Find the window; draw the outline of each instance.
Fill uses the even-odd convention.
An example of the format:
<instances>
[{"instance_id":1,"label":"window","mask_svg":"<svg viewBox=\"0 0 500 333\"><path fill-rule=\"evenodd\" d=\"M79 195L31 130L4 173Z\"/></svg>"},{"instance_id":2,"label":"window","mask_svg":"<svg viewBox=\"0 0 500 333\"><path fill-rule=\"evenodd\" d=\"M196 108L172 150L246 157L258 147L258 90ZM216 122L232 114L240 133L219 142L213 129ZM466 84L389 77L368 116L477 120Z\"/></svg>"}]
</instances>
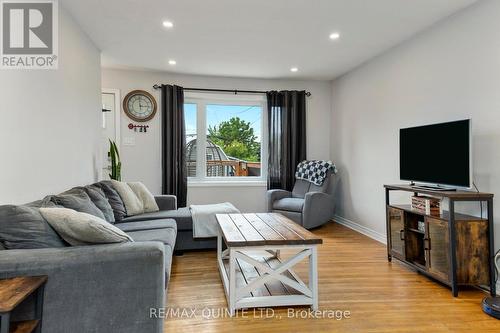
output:
<instances>
[{"instance_id":1,"label":"window","mask_svg":"<svg viewBox=\"0 0 500 333\"><path fill-rule=\"evenodd\" d=\"M265 138L264 127L264 96L240 96L205 94L186 94L186 102L184 106L185 111L188 177L192 180L207 181L234 181L263 180L265 175L263 173L262 162L263 151L266 147L263 143Z\"/></svg>"}]
</instances>

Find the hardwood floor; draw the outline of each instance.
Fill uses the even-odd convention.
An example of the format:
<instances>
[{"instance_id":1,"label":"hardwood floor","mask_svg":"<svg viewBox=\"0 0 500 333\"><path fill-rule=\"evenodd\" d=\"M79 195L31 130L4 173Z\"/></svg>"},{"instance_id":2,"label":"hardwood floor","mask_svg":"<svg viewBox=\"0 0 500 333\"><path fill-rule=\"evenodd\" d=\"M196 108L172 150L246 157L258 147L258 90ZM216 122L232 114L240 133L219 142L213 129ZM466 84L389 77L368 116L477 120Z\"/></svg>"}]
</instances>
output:
<instances>
[{"instance_id":1,"label":"hardwood floor","mask_svg":"<svg viewBox=\"0 0 500 333\"><path fill-rule=\"evenodd\" d=\"M339 320L328 318L289 318L287 308L274 309L274 315L267 319L258 312L255 319L252 310L246 311L246 319L240 311L239 317L231 318L225 315L226 301L216 262L216 252L192 252L174 258L168 294L168 308L180 308L179 314L165 320L165 332L306 332L500 332L500 321L492 318L483 313L480 306L481 299L487 294L475 289L460 289L459 298L453 298L449 289L411 270L397 261L387 263L386 246L334 222L312 232L324 238L324 244L319 247L319 300L320 310L350 311L350 317ZM307 262L302 262L295 271L307 281ZM307 308L296 307L295 314L307 314ZM191 309L196 309L196 316L190 317ZM207 320L203 315L210 315ZM182 309L186 310L183 317Z\"/></svg>"}]
</instances>

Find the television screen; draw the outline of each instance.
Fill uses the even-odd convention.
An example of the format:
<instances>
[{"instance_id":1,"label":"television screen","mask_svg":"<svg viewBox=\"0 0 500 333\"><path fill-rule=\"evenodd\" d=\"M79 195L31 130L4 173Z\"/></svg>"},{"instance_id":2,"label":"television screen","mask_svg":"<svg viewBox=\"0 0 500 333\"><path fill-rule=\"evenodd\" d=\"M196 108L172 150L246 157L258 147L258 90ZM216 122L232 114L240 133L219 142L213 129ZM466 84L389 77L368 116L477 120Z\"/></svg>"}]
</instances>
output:
<instances>
[{"instance_id":1,"label":"television screen","mask_svg":"<svg viewBox=\"0 0 500 333\"><path fill-rule=\"evenodd\" d=\"M460 187L470 187L471 183L470 174L470 120L457 121L424 126L400 129L400 178L403 180L455 186Z\"/></svg>"}]
</instances>

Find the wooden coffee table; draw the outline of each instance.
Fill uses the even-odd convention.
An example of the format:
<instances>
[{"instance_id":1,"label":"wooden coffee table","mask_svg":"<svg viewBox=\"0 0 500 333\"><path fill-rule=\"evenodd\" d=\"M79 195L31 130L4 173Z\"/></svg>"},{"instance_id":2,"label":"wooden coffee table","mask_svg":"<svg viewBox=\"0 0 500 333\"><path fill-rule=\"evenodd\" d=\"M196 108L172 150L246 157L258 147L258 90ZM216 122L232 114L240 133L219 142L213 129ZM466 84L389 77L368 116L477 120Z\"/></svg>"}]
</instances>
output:
<instances>
[{"instance_id":1,"label":"wooden coffee table","mask_svg":"<svg viewBox=\"0 0 500 333\"><path fill-rule=\"evenodd\" d=\"M218 264L231 316L235 314L235 309L258 307L281 306L310 305L314 311L318 308L317 244L322 244L322 239L280 214L270 213L262 214L217 214L219 229L217 252ZM307 285L301 279L291 268L306 258L309 258L309 280ZM295 250L295 254L283 261L280 260L280 252L283 248ZM223 240L227 247L223 250Z\"/></svg>"}]
</instances>

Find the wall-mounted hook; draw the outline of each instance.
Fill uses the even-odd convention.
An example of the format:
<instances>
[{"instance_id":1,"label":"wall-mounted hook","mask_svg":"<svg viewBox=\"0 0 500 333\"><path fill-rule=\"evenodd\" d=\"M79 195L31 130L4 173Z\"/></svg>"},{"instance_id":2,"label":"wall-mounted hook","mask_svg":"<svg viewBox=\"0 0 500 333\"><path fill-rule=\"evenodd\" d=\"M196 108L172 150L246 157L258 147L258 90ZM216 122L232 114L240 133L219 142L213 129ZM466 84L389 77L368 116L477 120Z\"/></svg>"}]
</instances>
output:
<instances>
[{"instance_id":1,"label":"wall-mounted hook","mask_svg":"<svg viewBox=\"0 0 500 333\"><path fill-rule=\"evenodd\" d=\"M146 133L148 128L149 128L149 125L138 125L130 123L129 123L128 127L130 130L134 130L134 132L137 132Z\"/></svg>"}]
</instances>

